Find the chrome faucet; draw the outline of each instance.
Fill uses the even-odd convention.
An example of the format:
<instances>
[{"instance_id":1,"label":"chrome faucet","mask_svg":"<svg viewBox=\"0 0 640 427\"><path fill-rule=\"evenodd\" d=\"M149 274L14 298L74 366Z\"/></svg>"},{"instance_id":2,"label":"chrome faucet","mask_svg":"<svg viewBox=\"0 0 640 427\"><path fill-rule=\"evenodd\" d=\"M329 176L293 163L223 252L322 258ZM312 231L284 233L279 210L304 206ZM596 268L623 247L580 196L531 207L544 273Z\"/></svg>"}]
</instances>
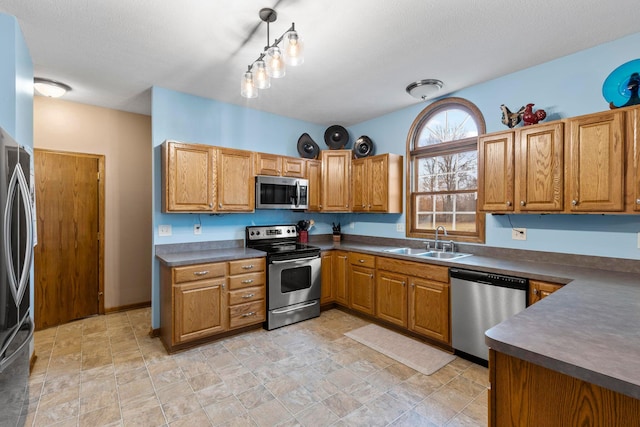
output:
<instances>
[{"instance_id":1,"label":"chrome faucet","mask_svg":"<svg viewBox=\"0 0 640 427\"><path fill-rule=\"evenodd\" d=\"M447 232L445 227L441 225L435 228L435 249L438 250L438 243L439 237L438 233L441 228L445 236L447 236Z\"/></svg>"}]
</instances>

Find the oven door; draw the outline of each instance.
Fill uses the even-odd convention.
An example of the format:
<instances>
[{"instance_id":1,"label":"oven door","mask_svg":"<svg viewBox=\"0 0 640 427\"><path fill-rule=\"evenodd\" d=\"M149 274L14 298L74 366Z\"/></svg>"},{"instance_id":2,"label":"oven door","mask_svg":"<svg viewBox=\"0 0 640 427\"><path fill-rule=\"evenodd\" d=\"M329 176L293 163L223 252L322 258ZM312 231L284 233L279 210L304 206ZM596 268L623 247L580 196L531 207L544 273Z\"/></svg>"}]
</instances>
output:
<instances>
[{"instance_id":1,"label":"oven door","mask_svg":"<svg viewBox=\"0 0 640 427\"><path fill-rule=\"evenodd\" d=\"M320 275L321 267L321 259L319 255L298 258L281 260L276 259L269 261L268 272L268 309L271 310L288 306L295 304L319 299L321 292L321 279Z\"/></svg>"}]
</instances>

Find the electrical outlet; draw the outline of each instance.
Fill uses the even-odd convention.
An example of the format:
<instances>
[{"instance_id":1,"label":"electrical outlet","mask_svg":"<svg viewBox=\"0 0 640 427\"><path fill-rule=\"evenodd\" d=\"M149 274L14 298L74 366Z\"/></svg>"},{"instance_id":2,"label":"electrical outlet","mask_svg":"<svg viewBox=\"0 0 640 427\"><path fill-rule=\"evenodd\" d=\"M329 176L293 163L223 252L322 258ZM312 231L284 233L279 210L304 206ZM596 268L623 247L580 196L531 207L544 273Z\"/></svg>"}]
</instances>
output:
<instances>
[{"instance_id":1,"label":"electrical outlet","mask_svg":"<svg viewBox=\"0 0 640 427\"><path fill-rule=\"evenodd\" d=\"M202 225L200 224L194 224L194 231L193 229L194 235L201 235L202 233Z\"/></svg>"},{"instance_id":2,"label":"electrical outlet","mask_svg":"<svg viewBox=\"0 0 640 427\"><path fill-rule=\"evenodd\" d=\"M527 229L525 228L513 228L512 231L512 239L515 240L526 240L526 233Z\"/></svg>"},{"instance_id":3,"label":"electrical outlet","mask_svg":"<svg viewBox=\"0 0 640 427\"><path fill-rule=\"evenodd\" d=\"M354 229L355 227L355 222L350 222L349 227L351 228L349 229Z\"/></svg>"},{"instance_id":4,"label":"electrical outlet","mask_svg":"<svg viewBox=\"0 0 640 427\"><path fill-rule=\"evenodd\" d=\"M397 223L396 226L396 231L399 232L404 232L405 230L405 224L403 223Z\"/></svg>"},{"instance_id":5,"label":"electrical outlet","mask_svg":"<svg viewBox=\"0 0 640 427\"><path fill-rule=\"evenodd\" d=\"M172 226L170 225L159 225L158 228L158 232L159 236L171 236L172 234Z\"/></svg>"}]
</instances>

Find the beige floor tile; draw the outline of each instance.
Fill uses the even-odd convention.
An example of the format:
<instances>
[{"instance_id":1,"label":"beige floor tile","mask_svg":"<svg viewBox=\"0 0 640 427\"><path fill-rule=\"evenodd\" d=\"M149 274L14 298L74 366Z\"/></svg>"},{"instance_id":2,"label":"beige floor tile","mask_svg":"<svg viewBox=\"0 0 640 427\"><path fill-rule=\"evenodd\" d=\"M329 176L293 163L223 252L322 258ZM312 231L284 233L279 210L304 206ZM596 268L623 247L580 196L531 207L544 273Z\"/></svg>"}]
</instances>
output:
<instances>
[{"instance_id":1,"label":"beige floor tile","mask_svg":"<svg viewBox=\"0 0 640 427\"><path fill-rule=\"evenodd\" d=\"M287 410L278 400L272 400L270 401L250 410L249 413L258 426L263 427L271 427L287 421L293 418L291 414Z\"/></svg>"},{"instance_id":2,"label":"beige floor tile","mask_svg":"<svg viewBox=\"0 0 640 427\"><path fill-rule=\"evenodd\" d=\"M169 423L170 427L200 427L211 426L212 424L208 417L206 413L202 408L176 420Z\"/></svg>"},{"instance_id":3,"label":"beige floor tile","mask_svg":"<svg viewBox=\"0 0 640 427\"><path fill-rule=\"evenodd\" d=\"M323 400L323 404L339 417L341 418L348 415L362 406L361 402L354 398L342 392L339 392Z\"/></svg>"},{"instance_id":4,"label":"beige floor tile","mask_svg":"<svg viewBox=\"0 0 640 427\"><path fill-rule=\"evenodd\" d=\"M275 396L264 387L264 385L260 385L253 388L240 393L237 397L246 409L249 410L275 399Z\"/></svg>"},{"instance_id":5,"label":"beige floor tile","mask_svg":"<svg viewBox=\"0 0 640 427\"><path fill-rule=\"evenodd\" d=\"M204 410L208 416L213 425L220 425L238 416L245 414L246 410L235 396L231 396L226 399L216 403L204 407Z\"/></svg>"},{"instance_id":6,"label":"beige floor tile","mask_svg":"<svg viewBox=\"0 0 640 427\"><path fill-rule=\"evenodd\" d=\"M321 427L330 426L334 423L339 420L338 416L333 413L323 402L318 402L309 408L296 415L296 419L303 427Z\"/></svg>"},{"instance_id":7,"label":"beige floor tile","mask_svg":"<svg viewBox=\"0 0 640 427\"><path fill-rule=\"evenodd\" d=\"M79 425L82 426L94 427L111 425L115 423L119 423L121 419L120 406L116 403L79 415Z\"/></svg>"}]
</instances>

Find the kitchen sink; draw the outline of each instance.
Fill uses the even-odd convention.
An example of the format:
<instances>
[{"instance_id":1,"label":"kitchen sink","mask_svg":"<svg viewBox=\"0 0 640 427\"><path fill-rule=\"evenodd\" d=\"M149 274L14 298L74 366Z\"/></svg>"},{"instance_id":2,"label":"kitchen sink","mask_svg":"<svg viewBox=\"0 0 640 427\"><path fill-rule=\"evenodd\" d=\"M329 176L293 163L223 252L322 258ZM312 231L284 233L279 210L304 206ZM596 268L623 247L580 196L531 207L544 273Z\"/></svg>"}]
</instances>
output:
<instances>
[{"instance_id":1,"label":"kitchen sink","mask_svg":"<svg viewBox=\"0 0 640 427\"><path fill-rule=\"evenodd\" d=\"M417 248L412 248L405 247L401 248L397 248L384 250L384 252L403 255L421 255L425 253L425 249Z\"/></svg>"},{"instance_id":2,"label":"kitchen sink","mask_svg":"<svg viewBox=\"0 0 640 427\"><path fill-rule=\"evenodd\" d=\"M455 259L465 257L473 255L472 254L456 252L448 252L431 251L415 254L413 255L424 258L445 259Z\"/></svg>"}]
</instances>

